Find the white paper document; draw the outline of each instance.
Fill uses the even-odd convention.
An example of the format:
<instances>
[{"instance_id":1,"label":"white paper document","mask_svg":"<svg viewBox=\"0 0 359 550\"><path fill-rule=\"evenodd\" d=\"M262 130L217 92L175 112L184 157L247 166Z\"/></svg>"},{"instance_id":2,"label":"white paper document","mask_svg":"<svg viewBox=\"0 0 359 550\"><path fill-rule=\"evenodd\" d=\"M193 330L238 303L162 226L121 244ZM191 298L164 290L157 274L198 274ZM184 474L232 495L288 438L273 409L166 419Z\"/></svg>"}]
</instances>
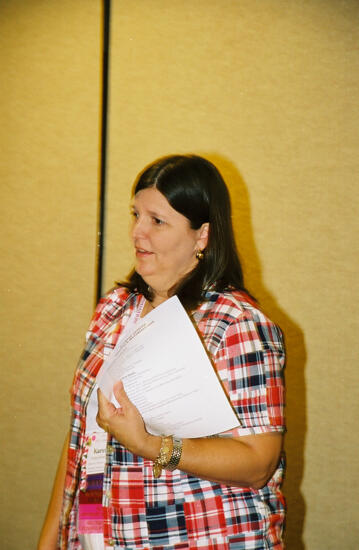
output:
<instances>
[{"instance_id":1,"label":"white paper document","mask_svg":"<svg viewBox=\"0 0 359 550\"><path fill-rule=\"evenodd\" d=\"M119 340L116 346L104 363L97 377L97 384L109 400L114 399L112 390L115 382L122 380L129 398L139 410L145 422L147 431L155 435L174 435L185 438L202 437L224 432L240 424L229 402L196 330L178 298L174 296L163 303L138 321L130 332L125 333Z\"/></svg>"}]
</instances>

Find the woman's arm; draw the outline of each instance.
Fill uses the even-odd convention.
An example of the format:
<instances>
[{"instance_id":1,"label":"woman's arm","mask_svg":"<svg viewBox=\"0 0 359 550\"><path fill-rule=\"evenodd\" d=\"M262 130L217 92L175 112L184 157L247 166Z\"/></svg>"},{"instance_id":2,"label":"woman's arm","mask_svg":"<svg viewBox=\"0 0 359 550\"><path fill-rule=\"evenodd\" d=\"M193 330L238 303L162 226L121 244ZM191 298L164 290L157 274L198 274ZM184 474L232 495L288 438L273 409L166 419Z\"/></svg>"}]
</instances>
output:
<instances>
[{"instance_id":1,"label":"woman's arm","mask_svg":"<svg viewBox=\"0 0 359 550\"><path fill-rule=\"evenodd\" d=\"M194 476L234 486L249 487L258 489L265 485L275 471L280 455L282 447L282 437L280 433L267 433L258 435L245 436L237 438L209 438L187 439L183 440L183 447L181 459L178 468ZM123 445L133 453L154 461L158 455L161 445L161 437L152 435L147 432L142 418L138 410L128 398L121 382L114 387L115 396L122 408L116 409L98 389L99 411L97 419L98 424L109 432Z\"/></svg>"},{"instance_id":2,"label":"woman's arm","mask_svg":"<svg viewBox=\"0 0 359 550\"><path fill-rule=\"evenodd\" d=\"M179 466L181 470L198 477L234 486L247 487L259 489L265 485L272 476L278 464L282 448L282 434L269 432L266 433L235 438L225 438L221 437L215 438L187 439L183 441L183 450Z\"/></svg>"},{"instance_id":3,"label":"woman's arm","mask_svg":"<svg viewBox=\"0 0 359 550\"><path fill-rule=\"evenodd\" d=\"M62 505L64 485L66 473L67 457L69 439L69 435L67 435L60 458L51 496L46 516L43 525L38 544L37 550L56 550L60 516Z\"/></svg>"}]
</instances>

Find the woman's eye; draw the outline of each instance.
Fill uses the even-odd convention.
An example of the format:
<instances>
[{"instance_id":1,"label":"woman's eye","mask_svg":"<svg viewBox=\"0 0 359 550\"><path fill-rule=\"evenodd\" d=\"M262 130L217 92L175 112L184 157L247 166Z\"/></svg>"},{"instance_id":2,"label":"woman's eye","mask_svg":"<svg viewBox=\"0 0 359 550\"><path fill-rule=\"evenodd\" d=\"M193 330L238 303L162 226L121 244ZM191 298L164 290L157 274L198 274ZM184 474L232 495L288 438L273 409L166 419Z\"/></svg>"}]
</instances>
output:
<instances>
[{"instance_id":1,"label":"woman's eye","mask_svg":"<svg viewBox=\"0 0 359 550\"><path fill-rule=\"evenodd\" d=\"M154 224L157 225L163 225L164 223L164 221L156 217L153 217Z\"/></svg>"},{"instance_id":2,"label":"woman's eye","mask_svg":"<svg viewBox=\"0 0 359 550\"><path fill-rule=\"evenodd\" d=\"M136 219L138 218L138 213L135 211L131 211L131 216Z\"/></svg>"}]
</instances>

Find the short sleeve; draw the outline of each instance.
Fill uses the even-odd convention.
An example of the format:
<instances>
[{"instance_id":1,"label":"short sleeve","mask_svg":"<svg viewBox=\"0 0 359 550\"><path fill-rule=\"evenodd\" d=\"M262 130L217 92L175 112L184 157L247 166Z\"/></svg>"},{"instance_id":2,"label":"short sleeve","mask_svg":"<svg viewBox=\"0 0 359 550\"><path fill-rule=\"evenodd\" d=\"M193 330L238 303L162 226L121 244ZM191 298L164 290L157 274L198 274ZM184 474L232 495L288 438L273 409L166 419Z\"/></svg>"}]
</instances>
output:
<instances>
[{"instance_id":1,"label":"short sleeve","mask_svg":"<svg viewBox=\"0 0 359 550\"><path fill-rule=\"evenodd\" d=\"M229 324L216 354L215 361L216 367L238 418L240 426L221 435L239 436L271 432L281 432L285 430L284 415L284 383L283 370L285 362L285 354L282 334L279 328L262 314L255 311L245 311L241 317Z\"/></svg>"}]
</instances>

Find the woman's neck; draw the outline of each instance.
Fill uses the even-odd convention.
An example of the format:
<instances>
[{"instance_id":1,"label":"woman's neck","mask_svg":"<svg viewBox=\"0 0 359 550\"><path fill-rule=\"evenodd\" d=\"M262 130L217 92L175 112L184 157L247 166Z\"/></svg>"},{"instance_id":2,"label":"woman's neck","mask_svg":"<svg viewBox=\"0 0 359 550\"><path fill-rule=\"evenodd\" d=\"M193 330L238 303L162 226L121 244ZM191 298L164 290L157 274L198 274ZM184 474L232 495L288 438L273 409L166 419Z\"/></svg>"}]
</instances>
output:
<instances>
[{"instance_id":1,"label":"woman's neck","mask_svg":"<svg viewBox=\"0 0 359 550\"><path fill-rule=\"evenodd\" d=\"M154 291L153 292L153 298L151 302L150 303L154 309L156 307L168 299L168 294L166 293L158 293Z\"/></svg>"}]
</instances>

